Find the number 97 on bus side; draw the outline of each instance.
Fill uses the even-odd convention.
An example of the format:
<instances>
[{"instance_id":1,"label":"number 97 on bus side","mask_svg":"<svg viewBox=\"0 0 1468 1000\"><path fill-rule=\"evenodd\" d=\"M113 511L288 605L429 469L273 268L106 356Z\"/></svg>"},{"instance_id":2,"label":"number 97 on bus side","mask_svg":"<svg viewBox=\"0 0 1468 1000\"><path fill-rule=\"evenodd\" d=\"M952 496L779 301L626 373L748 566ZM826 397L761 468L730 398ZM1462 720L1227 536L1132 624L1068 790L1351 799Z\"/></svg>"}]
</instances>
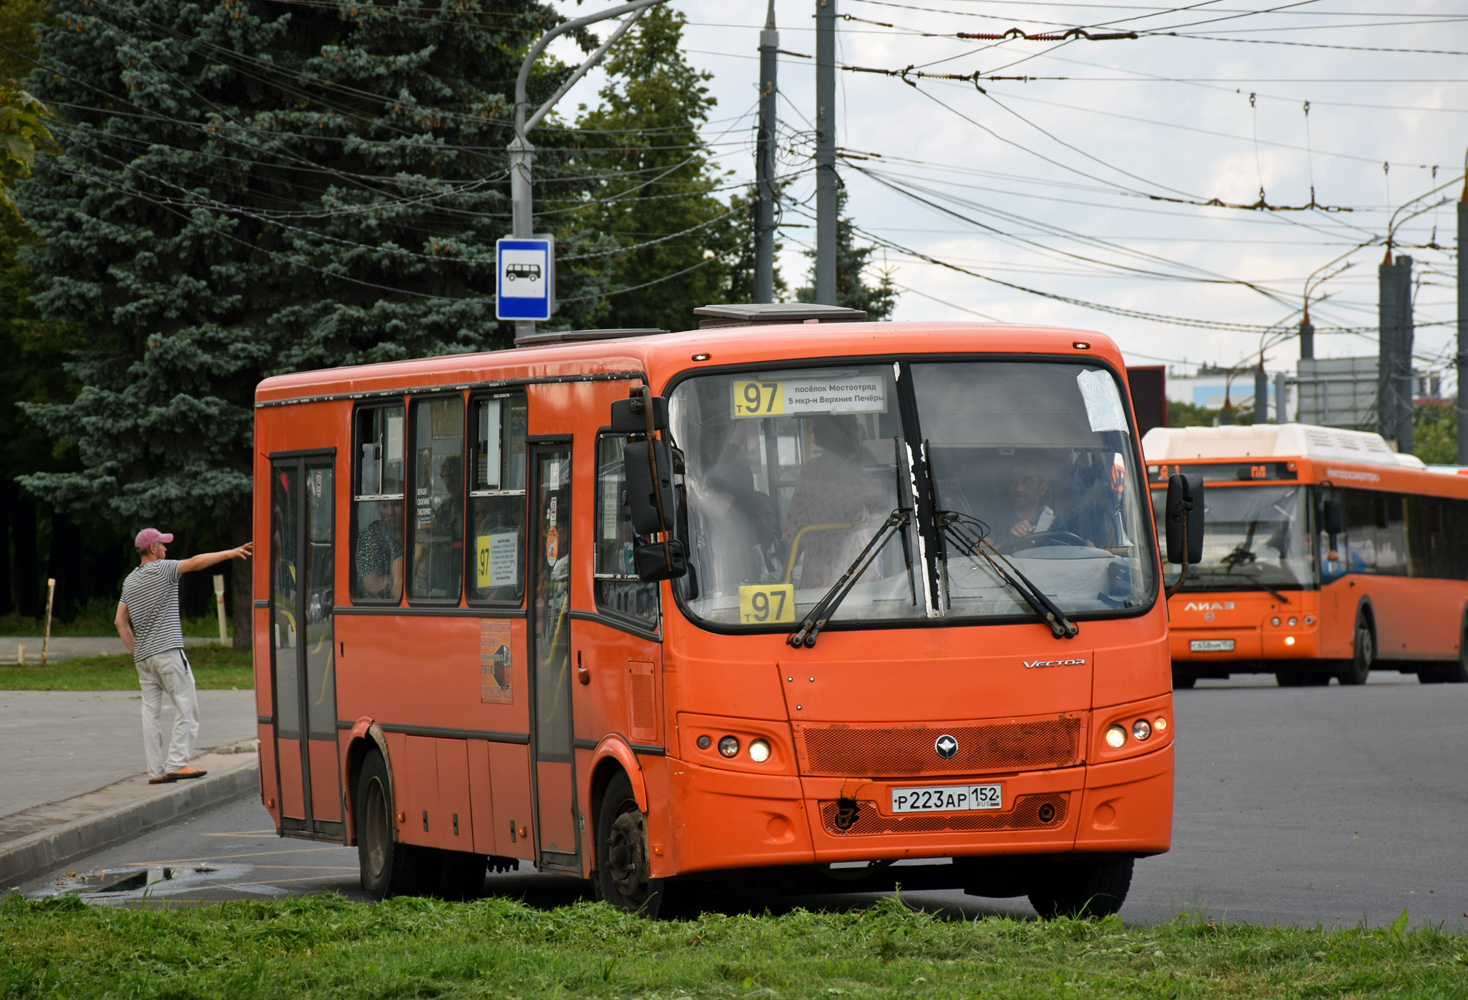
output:
<instances>
[{"instance_id":1,"label":"number 97 on bus side","mask_svg":"<svg viewBox=\"0 0 1468 1000\"><path fill-rule=\"evenodd\" d=\"M741 585L739 593L740 622L744 624L756 624L786 622L794 623L795 617L794 587L790 584Z\"/></svg>"}]
</instances>

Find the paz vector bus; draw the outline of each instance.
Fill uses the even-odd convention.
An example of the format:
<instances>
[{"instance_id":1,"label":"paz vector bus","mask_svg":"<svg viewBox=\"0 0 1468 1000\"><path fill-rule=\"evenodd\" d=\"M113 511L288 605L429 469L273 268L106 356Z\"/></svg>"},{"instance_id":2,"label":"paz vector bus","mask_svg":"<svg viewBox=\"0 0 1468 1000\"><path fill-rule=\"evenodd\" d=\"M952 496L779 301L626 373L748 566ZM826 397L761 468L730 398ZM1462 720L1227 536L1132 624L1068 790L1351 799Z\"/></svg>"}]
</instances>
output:
<instances>
[{"instance_id":1,"label":"paz vector bus","mask_svg":"<svg viewBox=\"0 0 1468 1000\"><path fill-rule=\"evenodd\" d=\"M372 895L477 892L488 873L520 864L588 878L613 905L652 914L712 883L764 893L950 887L985 896L1027 896L1042 913L1114 913L1127 895L1134 862L1171 846L1174 724L1162 571L1121 355L1100 335L1010 325L865 323L856 310L795 305L709 307L700 330L541 332L512 349L281 375L258 385L255 410L254 531L264 544L254 570L254 639L263 800L281 835L358 846L363 887ZM1175 508L1188 508L1188 483L1179 476ZM1178 543L1190 550L1201 510Z\"/></svg>"},{"instance_id":2,"label":"paz vector bus","mask_svg":"<svg viewBox=\"0 0 1468 1000\"><path fill-rule=\"evenodd\" d=\"M1198 678L1224 678L1240 672L1273 672L1281 686L1365 683L1372 669L1415 673L1423 683L1468 681L1468 476L1429 469L1415 456L1396 453L1378 434L1300 424L1152 429L1142 441L1154 498L1161 512L1168 480L1181 472L1207 481L1208 537L1201 557L1170 601L1174 685L1191 688Z\"/></svg>"}]
</instances>

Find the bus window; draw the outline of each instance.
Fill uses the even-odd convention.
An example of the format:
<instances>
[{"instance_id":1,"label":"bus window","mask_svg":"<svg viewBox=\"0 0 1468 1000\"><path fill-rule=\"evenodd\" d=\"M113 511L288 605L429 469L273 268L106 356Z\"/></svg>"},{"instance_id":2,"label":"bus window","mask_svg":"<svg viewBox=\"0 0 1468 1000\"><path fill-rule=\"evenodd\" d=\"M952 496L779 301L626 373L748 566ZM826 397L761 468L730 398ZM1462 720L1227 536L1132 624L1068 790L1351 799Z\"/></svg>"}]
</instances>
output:
<instances>
[{"instance_id":1,"label":"bus window","mask_svg":"<svg viewBox=\"0 0 1468 1000\"><path fill-rule=\"evenodd\" d=\"M403 404L399 402L362 408L356 412L355 453L357 457L352 529L353 570L351 578L352 598L356 600L399 602L402 595L404 538L403 507L404 419Z\"/></svg>"},{"instance_id":2,"label":"bus window","mask_svg":"<svg viewBox=\"0 0 1468 1000\"><path fill-rule=\"evenodd\" d=\"M1306 486L1293 484L1261 483L1235 486L1210 486L1206 498L1206 531L1202 561L1189 568L1189 578L1184 585L1185 592L1214 591L1307 588L1314 584L1314 561ZM1165 491L1155 490L1152 495L1158 524L1162 525ZM1180 566L1165 566L1165 581L1170 584L1178 578ZM1321 552L1329 552L1329 538L1321 540Z\"/></svg>"},{"instance_id":3,"label":"bus window","mask_svg":"<svg viewBox=\"0 0 1468 1000\"><path fill-rule=\"evenodd\" d=\"M463 568L463 398L456 395L413 401L411 413L414 437L412 474L414 483L413 526L414 549L409 587L409 601L459 601Z\"/></svg>"},{"instance_id":4,"label":"bus window","mask_svg":"<svg viewBox=\"0 0 1468 1000\"><path fill-rule=\"evenodd\" d=\"M472 603L522 603L525 591L524 575L526 480L526 446L527 412L525 396L504 394L492 397L474 399L471 404L474 464L469 494L470 560L468 595Z\"/></svg>"},{"instance_id":5,"label":"bus window","mask_svg":"<svg viewBox=\"0 0 1468 1000\"><path fill-rule=\"evenodd\" d=\"M623 453L627 438L619 435L601 435L597 441L597 488L596 492L594 590L598 609L631 618L656 630L659 625L659 587L654 583L643 583L636 574L632 561L633 546L635 538L625 501L626 479L623 467Z\"/></svg>"}]
</instances>

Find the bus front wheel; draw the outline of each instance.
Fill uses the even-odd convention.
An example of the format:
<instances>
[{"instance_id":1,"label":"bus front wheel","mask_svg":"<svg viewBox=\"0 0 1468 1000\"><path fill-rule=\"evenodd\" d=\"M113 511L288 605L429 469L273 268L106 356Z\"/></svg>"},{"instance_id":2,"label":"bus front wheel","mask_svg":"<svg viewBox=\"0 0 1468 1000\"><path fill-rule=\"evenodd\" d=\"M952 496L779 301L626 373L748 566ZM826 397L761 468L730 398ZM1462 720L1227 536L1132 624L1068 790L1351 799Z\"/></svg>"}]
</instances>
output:
<instances>
[{"instance_id":1,"label":"bus front wheel","mask_svg":"<svg viewBox=\"0 0 1468 1000\"><path fill-rule=\"evenodd\" d=\"M1031 904L1043 919L1063 917L1098 918L1118 913L1128 893L1134 866L1133 857L1097 856L1071 860L1058 860L1037 872L1028 895Z\"/></svg>"},{"instance_id":2,"label":"bus front wheel","mask_svg":"<svg viewBox=\"0 0 1468 1000\"><path fill-rule=\"evenodd\" d=\"M434 875L431 852L424 848L403 844L396 840L392 819L393 800L386 762L378 751L367 754L358 778L355 806L355 820L362 888L374 899L380 901L390 895L411 895L425 891Z\"/></svg>"},{"instance_id":3,"label":"bus front wheel","mask_svg":"<svg viewBox=\"0 0 1468 1000\"><path fill-rule=\"evenodd\" d=\"M1370 621L1364 613L1358 616L1354 636L1353 655L1338 675L1340 684L1353 686L1365 684L1368 678L1375 661L1375 635Z\"/></svg>"},{"instance_id":4,"label":"bus front wheel","mask_svg":"<svg viewBox=\"0 0 1468 1000\"><path fill-rule=\"evenodd\" d=\"M603 794L597 820L597 869L595 885L599 897L621 910L656 919L663 907L665 888L662 880L651 877L645 816L637 804L630 781L620 770L612 779Z\"/></svg>"}]
</instances>

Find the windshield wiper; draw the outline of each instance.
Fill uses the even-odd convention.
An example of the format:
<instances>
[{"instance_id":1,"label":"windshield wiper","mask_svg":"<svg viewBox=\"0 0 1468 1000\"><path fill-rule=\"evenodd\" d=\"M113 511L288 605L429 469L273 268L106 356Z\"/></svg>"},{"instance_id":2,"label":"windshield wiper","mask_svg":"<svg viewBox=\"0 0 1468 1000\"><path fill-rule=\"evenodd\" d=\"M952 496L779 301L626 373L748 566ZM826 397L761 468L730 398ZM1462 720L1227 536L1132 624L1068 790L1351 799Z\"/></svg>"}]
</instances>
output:
<instances>
[{"instance_id":1,"label":"windshield wiper","mask_svg":"<svg viewBox=\"0 0 1468 1000\"><path fill-rule=\"evenodd\" d=\"M1069 620L1063 611L1037 587L1002 553L987 538L988 528L983 522L958 512L941 510L935 512L936 521L946 537L971 558L983 558L1000 578L1020 595L1042 621L1050 627L1053 637L1057 639L1075 637L1079 631L1078 626ZM969 522L979 530L972 531Z\"/></svg>"},{"instance_id":2,"label":"windshield wiper","mask_svg":"<svg viewBox=\"0 0 1468 1000\"><path fill-rule=\"evenodd\" d=\"M1190 579L1189 584L1206 576L1223 578L1231 582L1245 581L1268 592L1282 603L1286 601L1284 594L1273 586L1245 573L1233 575L1232 570L1233 566L1231 564L1228 569L1221 572L1217 570L1196 570ZM1199 589L1189 586L1185 584L1185 589Z\"/></svg>"},{"instance_id":3,"label":"windshield wiper","mask_svg":"<svg viewBox=\"0 0 1468 1000\"><path fill-rule=\"evenodd\" d=\"M891 512L871 539L838 579L806 616L797 630L787 637L787 643L793 647L813 647L821 630L825 627L841 602L892 535L911 522L911 508L897 508Z\"/></svg>"}]
</instances>

